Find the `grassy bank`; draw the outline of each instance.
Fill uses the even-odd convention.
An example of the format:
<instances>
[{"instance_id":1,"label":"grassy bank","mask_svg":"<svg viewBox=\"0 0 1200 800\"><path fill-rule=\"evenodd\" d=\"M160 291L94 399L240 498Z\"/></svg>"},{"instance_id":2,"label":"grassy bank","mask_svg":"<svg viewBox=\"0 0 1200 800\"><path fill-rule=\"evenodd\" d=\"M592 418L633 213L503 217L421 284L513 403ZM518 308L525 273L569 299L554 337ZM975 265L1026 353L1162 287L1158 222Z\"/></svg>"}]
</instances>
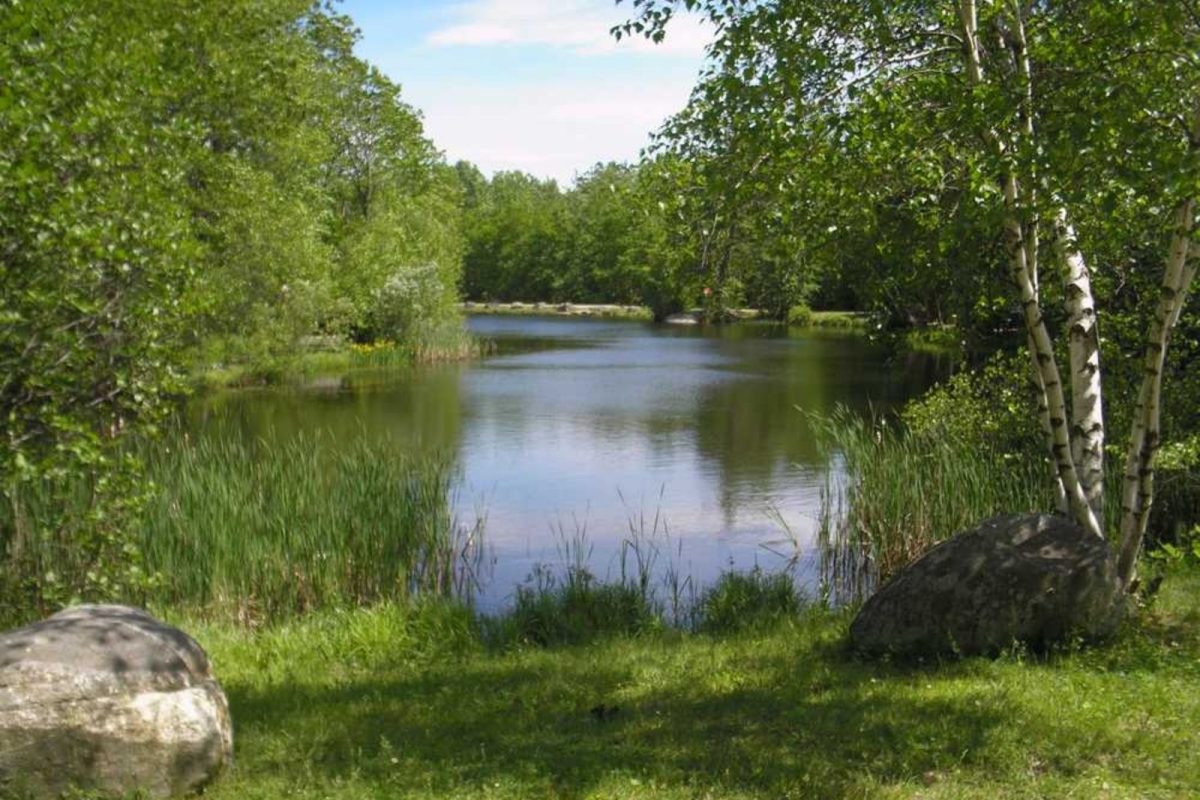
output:
<instances>
[{"instance_id":1,"label":"grassy bank","mask_svg":"<svg viewBox=\"0 0 1200 800\"><path fill-rule=\"evenodd\" d=\"M492 315L588 317L602 318L650 320L654 316L648 307L632 305L604 304L585 304L533 302L492 303L467 301L463 305L463 310L469 314ZM865 330L868 324L869 315L861 312L845 311L807 311L802 327L837 328L846 329ZM735 312L736 318L745 321L768 320L764 312L752 309L742 309Z\"/></svg>"},{"instance_id":2,"label":"grassy bank","mask_svg":"<svg viewBox=\"0 0 1200 800\"><path fill-rule=\"evenodd\" d=\"M1145 613L1110 646L1035 660L1016 650L1002 657L912 667L855 661L842 651L847 615L810 608L736 633L688 634L657 628L550 649L500 641L486 646L469 614L440 603L323 614L257 632L226 626L195 625L228 692L236 727L237 768L208 791L208 798L379 798L383 797L746 798L1020 798L1047 797L1168 798L1194 796L1200 781L1200 574L1174 573L1165 583L1154 611Z\"/></svg>"},{"instance_id":3,"label":"grassy bank","mask_svg":"<svg viewBox=\"0 0 1200 800\"><path fill-rule=\"evenodd\" d=\"M868 328L869 315L863 312L843 311L812 311L808 323L811 327L834 328L861 330Z\"/></svg>"},{"instance_id":4,"label":"grassy bank","mask_svg":"<svg viewBox=\"0 0 1200 800\"><path fill-rule=\"evenodd\" d=\"M953 325L931 325L926 327L907 330L903 333L905 349L914 352L923 352L939 354L962 355L965 351L966 346L963 340L961 331Z\"/></svg>"},{"instance_id":5,"label":"grassy bank","mask_svg":"<svg viewBox=\"0 0 1200 800\"><path fill-rule=\"evenodd\" d=\"M492 344L472 335L459 323L435 327L416 342L397 342L386 340L362 343L354 343L336 337L320 338L300 343L295 352L263 357L239 363L215 363L194 369L190 377L193 386L201 390L258 386L279 386L301 382L316 376L342 373L366 369L399 369L425 364L476 359L486 355Z\"/></svg>"}]
</instances>

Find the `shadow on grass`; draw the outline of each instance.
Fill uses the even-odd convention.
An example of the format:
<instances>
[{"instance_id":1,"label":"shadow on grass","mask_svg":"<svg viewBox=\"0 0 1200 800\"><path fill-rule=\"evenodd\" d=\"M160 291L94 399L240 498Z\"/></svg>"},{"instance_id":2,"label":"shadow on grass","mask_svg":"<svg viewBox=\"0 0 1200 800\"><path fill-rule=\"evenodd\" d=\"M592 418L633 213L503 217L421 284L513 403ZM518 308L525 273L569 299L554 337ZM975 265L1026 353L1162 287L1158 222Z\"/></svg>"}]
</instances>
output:
<instances>
[{"instance_id":1,"label":"shadow on grass","mask_svg":"<svg viewBox=\"0 0 1200 800\"><path fill-rule=\"evenodd\" d=\"M849 661L831 646L810 645L799 651L780 637L768 653L737 653L737 644L697 638L684 643L594 645L564 650L481 657L405 675L363 677L337 686L230 687L230 701L239 726L241 775L304 773L322 783L348 779L399 789L458 792L516 785L521 793L580 798L617 785L653 786L688 794L705 791L779 795L797 791L806 796L841 796L868 779L884 783L908 780L970 762L1005 715L1003 697L979 687L936 698L909 690L933 677L913 668L882 667Z\"/></svg>"}]
</instances>

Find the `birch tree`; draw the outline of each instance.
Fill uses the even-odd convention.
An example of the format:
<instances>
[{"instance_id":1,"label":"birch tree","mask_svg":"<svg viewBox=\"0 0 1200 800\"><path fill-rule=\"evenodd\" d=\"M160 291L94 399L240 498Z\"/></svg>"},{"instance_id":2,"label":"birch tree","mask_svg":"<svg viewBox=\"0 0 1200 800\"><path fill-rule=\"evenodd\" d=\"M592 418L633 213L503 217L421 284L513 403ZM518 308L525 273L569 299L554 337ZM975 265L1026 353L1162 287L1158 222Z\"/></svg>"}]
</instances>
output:
<instances>
[{"instance_id":1,"label":"birch tree","mask_svg":"<svg viewBox=\"0 0 1200 800\"><path fill-rule=\"evenodd\" d=\"M1184 309L1197 267L1192 239L1200 181L1200 3L1188 0L1148 3L1123 0L1036 3L1029 0L910 0L893 3L817 0L632 0L633 18L613 33L664 38L672 15L682 10L703 14L718 28L708 70L692 95L694 107L722 103L745 108L748 95L803 140L817 117L834 127L869 108L887 109L887 124L854 128L894 160L950 159L959 164L968 204L985 210L1004 246L1005 268L1020 305L1059 509L1094 535L1113 537L1121 579L1131 587L1153 500L1155 457L1161 441L1163 377L1171 334ZM1100 313L1086 244L1132 238L1138 232L1117 227L1096 210L1113 201L1141 205L1159 218L1163 265L1157 306L1145 322L1141 380L1126 441L1118 509L1105 508L1106 440ZM740 136L754 138L755 116L742 114ZM1088 231L1080 233L1080 218L1088 218ZM865 202L872 187L861 187Z\"/></svg>"}]
</instances>

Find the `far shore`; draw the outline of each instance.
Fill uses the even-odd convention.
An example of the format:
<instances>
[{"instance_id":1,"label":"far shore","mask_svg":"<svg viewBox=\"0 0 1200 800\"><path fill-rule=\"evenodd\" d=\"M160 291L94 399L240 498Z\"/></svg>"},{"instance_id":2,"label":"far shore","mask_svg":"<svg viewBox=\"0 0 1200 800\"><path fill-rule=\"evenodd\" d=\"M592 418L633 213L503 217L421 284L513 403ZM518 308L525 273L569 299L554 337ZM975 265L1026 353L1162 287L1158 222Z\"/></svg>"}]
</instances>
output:
<instances>
[{"instance_id":1,"label":"far shore","mask_svg":"<svg viewBox=\"0 0 1200 800\"><path fill-rule=\"evenodd\" d=\"M541 315L638 319L650 320L654 316L649 308L637 305L556 303L540 302L490 302L466 301L461 305L465 311L472 314L516 315Z\"/></svg>"},{"instance_id":2,"label":"far shore","mask_svg":"<svg viewBox=\"0 0 1200 800\"><path fill-rule=\"evenodd\" d=\"M464 301L461 306L468 314L495 315L552 316L652 320L653 314L648 307L637 305L530 302L496 302ZM813 311L807 325L818 327L861 328L867 325L867 316L864 312L842 311ZM763 309L732 309L731 313L738 321L772 320ZM702 322L702 311L692 310L671 315L664 321L676 324L697 324Z\"/></svg>"}]
</instances>

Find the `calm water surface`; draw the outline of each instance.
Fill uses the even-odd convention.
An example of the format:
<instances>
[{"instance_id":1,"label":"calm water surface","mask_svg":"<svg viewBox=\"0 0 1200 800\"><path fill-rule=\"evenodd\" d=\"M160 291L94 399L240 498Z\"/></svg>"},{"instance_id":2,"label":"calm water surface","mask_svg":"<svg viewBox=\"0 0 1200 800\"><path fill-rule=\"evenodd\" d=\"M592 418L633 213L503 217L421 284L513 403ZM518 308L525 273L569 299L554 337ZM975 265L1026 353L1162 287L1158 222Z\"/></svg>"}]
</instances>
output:
<instances>
[{"instance_id":1,"label":"calm water surface","mask_svg":"<svg viewBox=\"0 0 1200 800\"><path fill-rule=\"evenodd\" d=\"M830 412L838 403L860 410L890 408L923 391L945 368L924 354L895 357L854 335L798 333L762 325L717 329L569 318L473 317L469 327L497 344L497 354L477 363L432 367L388 377L375 373L314 381L308 389L231 393L209 399L197 408L193 425L218 428L226 435L273 438L323 430L343 442L355 437L387 437L415 450L454 453L463 475L454 505L465 522L484 515L491 567L480 601L485 610L503 606L539 564L562 568L566 561L584 557L591 572L600 577L620 575L622 543L636 530L654 540L658 576L672 569L701 587L726 569L775 568L813 538L827 466L804 412ZM801 550L800 582L812 579L812 550Z\"/></svg>"}]
</instances>

